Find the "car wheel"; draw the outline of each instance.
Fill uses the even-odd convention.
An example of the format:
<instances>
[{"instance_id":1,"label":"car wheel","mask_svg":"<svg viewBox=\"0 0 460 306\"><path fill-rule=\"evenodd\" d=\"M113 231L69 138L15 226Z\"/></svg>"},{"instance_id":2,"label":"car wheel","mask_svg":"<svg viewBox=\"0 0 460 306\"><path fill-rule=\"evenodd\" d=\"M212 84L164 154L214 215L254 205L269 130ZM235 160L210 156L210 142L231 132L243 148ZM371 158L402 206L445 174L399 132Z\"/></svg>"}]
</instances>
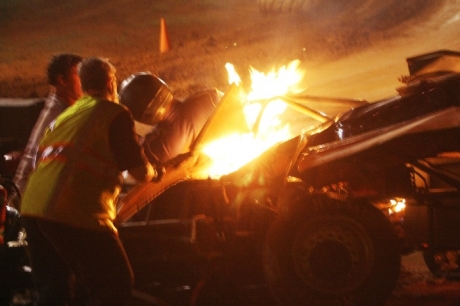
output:
<instances>
[{"instance_id":1,"label":"car wheel","mask_svg":"<svg viewBox=\"0 0 460 306\"><path fill-rule=\"evenodd\" d=\"M430 272L435 276L439 278L453 280L460 280L460 269L458 266L460 256L460 250L455 250L439 251L435 253L430 249L423 250L423 255L424 261Z\"/></svg>"},{"instance_id":2,"label":"car wheel","mask_svg":"<svg viewBox=\"0 0 460 306\"><path fill-rule=\"evenodd\" d=\"M380 210L367 203L345 202L323 197L312 197L300 201L286 214L273 223L267 234L263 260L267 282L274 294L276 300L282 305L300 305L308 301L315 305L381 305L391 293L399 275L401 262L401 257L398 251L397 240L389 221Z\"/></svg>"}]
</instances>

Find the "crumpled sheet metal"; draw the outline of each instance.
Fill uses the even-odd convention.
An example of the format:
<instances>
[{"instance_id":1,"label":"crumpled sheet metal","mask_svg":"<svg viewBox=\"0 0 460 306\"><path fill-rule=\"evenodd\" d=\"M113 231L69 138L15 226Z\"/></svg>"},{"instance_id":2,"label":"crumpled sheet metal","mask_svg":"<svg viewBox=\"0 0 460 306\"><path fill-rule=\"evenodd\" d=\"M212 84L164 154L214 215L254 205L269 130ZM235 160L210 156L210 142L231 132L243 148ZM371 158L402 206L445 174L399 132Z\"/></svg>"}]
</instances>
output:
<instances>
[{"instance_id":1,"label":"crumpled sheet metal","mask_svg":"<svg viewBox=\"0 0 460 306\"><path fill-rule=\"evenodd\" d=\"M127 221L159 195L167 189L181 181L189 179L191 171L197 160L197 156L188 153L186 156L182 155L178 157L185 158L185 159L178 163L172 163L172 165L166 166L166 173L162 181L158 182L152 181L138 184L129 191L127 195L120 200L119 210L115 222L117 225Z\"/></svg>"}]
</instances>

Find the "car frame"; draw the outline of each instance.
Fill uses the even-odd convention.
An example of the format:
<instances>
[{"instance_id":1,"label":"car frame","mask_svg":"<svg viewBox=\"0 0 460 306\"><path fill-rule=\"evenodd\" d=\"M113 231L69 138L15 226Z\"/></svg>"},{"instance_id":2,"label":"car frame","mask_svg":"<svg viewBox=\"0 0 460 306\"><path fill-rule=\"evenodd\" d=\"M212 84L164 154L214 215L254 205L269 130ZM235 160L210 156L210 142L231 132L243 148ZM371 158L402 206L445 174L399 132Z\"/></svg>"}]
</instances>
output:
<instances>
[{"instance_id":1,"label":"car frame","mask_svg":"<svg viewBox=\"0 0 460 306\"><path fill-rule=\"evenodd\" d=\"M165 182L149 183L133 188L121 202L119 214L119 233L137 276L136 287L140 298L148 296L173 304L208 305L263 304L298 305L306 301L320 305L382 305L392 292L400 273L401 256L418 248L423 250L428 267L434 273L458 277L458 267L445 270L448 254L456 254L460 226L452 224L460 214L460 207L457 203L460 177L446 174L445 165L459 166L453 161L442 163L438 154L460 151L460 70L455 67L460 61L460 53L448 49L407 58L410 75L402 79L404 84L395 96L371 103L363 103L344 113L273 147L251 162L234 172L216 179L194 177L194 166L180 161L169 166ZM283 97L288 104L294 102L297 106L317 101L314 96ZM406 210L401 212L392 211L393 199L405 199ZM193 151L189 157L200 155Z\"/></svg>"}]
</instances>

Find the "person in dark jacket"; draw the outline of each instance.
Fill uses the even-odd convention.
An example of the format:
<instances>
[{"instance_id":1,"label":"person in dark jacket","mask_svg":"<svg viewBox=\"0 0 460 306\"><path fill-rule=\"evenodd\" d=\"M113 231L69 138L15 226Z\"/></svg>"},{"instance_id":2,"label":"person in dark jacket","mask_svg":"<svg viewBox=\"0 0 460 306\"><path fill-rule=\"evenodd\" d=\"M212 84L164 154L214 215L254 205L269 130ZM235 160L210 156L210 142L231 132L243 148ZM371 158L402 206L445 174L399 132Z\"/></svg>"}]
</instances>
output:
<instances>
[{"instance_id":1,"label":"person in dark jacket","mask_svg":"<svg viewBox=\"0 0 460 306\"><path fill-rule=\"evenodd\" d=\"M190 151L191 146L222 97L222 93L215 89L203 90L192 95L183 101L174 98L171 90L164 81L149 72L141 72L132 75L123 81L120 86L119 97L120 103L128 107L131 111L135 121L137 133L141 136L144 149L147 156L151 162L159 161L165 164L180 155Z\"/></svg>"}]
</instances>

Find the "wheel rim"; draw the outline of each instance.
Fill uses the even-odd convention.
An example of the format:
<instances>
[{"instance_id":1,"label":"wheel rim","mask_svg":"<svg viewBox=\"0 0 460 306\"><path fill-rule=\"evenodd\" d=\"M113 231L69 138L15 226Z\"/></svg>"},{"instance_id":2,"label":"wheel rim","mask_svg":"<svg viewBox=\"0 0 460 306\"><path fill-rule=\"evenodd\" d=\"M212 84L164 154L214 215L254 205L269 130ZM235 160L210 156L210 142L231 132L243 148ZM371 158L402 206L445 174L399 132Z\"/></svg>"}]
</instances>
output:
<instances>
[{"instance_id":1,"label":"wheel rim","mask_svg":"<svg viewBox=\"0 0 460 306\"><path fill-rule=\"evenodd\" d=\"M305 284L316 291L324 294L349 292L357 288L369 274L374 261L374 248L371 240L363 226L352 218L340 216L319 219L313 224L305 224L298 233L294 241L292 253L295 272Z\"/></svg>"}]
</instances>

